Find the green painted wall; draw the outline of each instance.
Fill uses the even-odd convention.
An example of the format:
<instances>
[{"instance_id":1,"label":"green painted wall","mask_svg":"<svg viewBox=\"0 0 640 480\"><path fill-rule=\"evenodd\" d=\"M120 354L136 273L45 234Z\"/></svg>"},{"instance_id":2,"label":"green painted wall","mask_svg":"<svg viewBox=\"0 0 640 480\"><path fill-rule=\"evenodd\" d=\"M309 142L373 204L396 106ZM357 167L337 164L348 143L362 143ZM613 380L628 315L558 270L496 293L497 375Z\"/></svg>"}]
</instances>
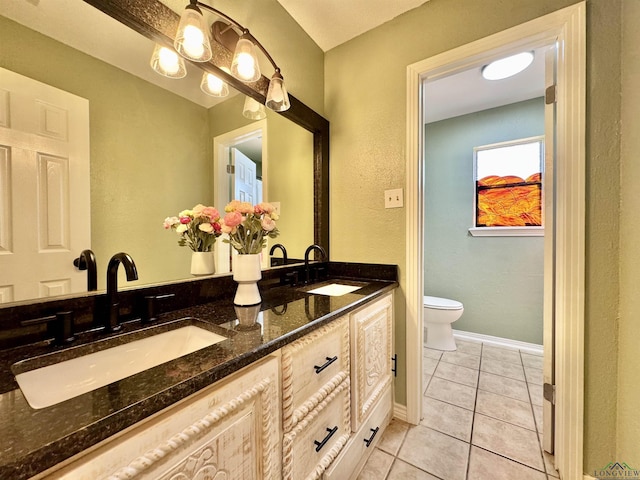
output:
<instances>
[{"instance_id":1,"label":"green painted wall","mask_svg":"<svg viewBox=\"0 0 640 480\"><path fill-rule=\"evenodd\" d=\"M628 2L623 3L622 16L622 97L624 101L621 107L622 111L621 174L620 291L619 347L618 366L617 444L618 458L637 468L640 464L640 416L637 412L640 395L640 368L638 368L638 345L640 338L640 323L636 315L640 310L640 297L637 292L640 281L640 250L637 245L637 240L640 236L640 223L637 218L640 207L640 196L637 191L640 180L640 164L637 153L640 149L639 120L640 102L640 29L638 24L640 17L640 2Z\"/></svg>"},{"instance_id":2,"label":"green painted wall","mask_svg":"<svg viewBox=\"0 0 640 480\"><path fill-rule=\"evenodd\" d=\"M455 299L463 303L465 308L463 316L452 325L455 329L527 342L542 345L543 307L543 237L473 237L467 231L472 225L474 198L473 163L473 147L536 136L544 134L544 100L539 98L527 101L435 122L425 126L425 294Z\"/></svg>"},{"instance_id":3,"label":"green painted wall","mask_svg":"<svg viewBox=\"0 0 640 480\"><path fill-rule=\"evenodd\" d=\"M405 182L405 128L406 69L408 65L578 2L570 0L431 0L425 4L326 53L325 61L325 109L331 124L331 238L332 260L381 262L401 265L401 287L396 294L395 348L398 353L400 374L396 380L396 402L406 404L404 280L405 210L383 208L383 190L403 186ZM617 345L619 225L619 144L618 127L620 119L620 37L621 7L637 0L588 0L587 5L587 131L585 345L585 437L584 456L585 472L600 468L616 457ZM634 330L629 342L639 343L638 333ZM628 20L637 25L637 17ZM632 391L624 389L623 397Z\"/></svg>"}]
</instances>

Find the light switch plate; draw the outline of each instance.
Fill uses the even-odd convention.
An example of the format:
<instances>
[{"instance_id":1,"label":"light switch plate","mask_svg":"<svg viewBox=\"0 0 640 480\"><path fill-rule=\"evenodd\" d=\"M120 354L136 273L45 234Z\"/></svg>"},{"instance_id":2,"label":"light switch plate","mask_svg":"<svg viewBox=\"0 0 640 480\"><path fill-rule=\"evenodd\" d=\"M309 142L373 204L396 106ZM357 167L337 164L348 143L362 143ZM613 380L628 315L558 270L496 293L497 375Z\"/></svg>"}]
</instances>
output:
<instances>
[{"instance_id":1,"label":"light switch plate","mask_svg":"<svg viewBox=\"0 0 640 480\"><path fill-rule=\"evenodd\" d=\"M274 208L276 214L279 216L281 215L281 206L280 202L269 202Z\"/></svg>"},{"instance_id":2,"label":"light switch plate","mask_svg":"<svg viewBox=\"0 0 640 480\"><path fill-rule=\"evenodd\" d=\"M402 188L398 189L385 190L385 208L398 208L403 207L403 189Z\"/></svg>"}]
</instances>

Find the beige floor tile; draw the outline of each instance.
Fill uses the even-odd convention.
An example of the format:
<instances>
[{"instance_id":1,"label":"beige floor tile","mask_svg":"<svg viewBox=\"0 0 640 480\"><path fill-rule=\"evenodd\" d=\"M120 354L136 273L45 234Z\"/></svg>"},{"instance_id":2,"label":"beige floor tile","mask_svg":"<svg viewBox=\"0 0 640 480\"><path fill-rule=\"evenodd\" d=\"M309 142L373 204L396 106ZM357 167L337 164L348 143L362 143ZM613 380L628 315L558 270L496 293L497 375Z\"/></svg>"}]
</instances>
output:
<instances>
[{"instance_id":1,"label":"beige floor tile","mask_svg":"<svg viewBox=\"0 0 640 480\"><path fill-rule=\"evenodd\" d=\"M425 347L423 349L423 357L431 358L437 360L441 358L443 352L439 350L432 349Z\"/></svg>"},{"instance_id":2,"label":"beige floor tile","mask_svg":"<svg viewBox=\"0 0 640 480\"><path fill-rule=\"evenodd\" d=\"M526 381L533 384L539 385L543 385L543 375L542 370L536 367L532 367L524 366Z\"/></svg>"},{"instance_id":3,"label":"beige floor tile","mask_svg":"<svg viewBox=\"0 0 640 480\"><path fill-rule=\"evenodd\" d=\"M386 480L438 480L437 478L401 460L396 459Z\"/></svg>"},{"instance_id":4,"label":"beige floor tile","mask_svg":"<svg viewBox=\"0 0 640 480\"><path fill-rule=\"evenodd\" d=\"M478 370L457 365L440 361L433 375L437 377L458 383L470 386L475 388L477 385L479 372Z\"/></svg>"},{"instance_id":5,"label":"beige floor tile","mask_svg":"<svg viewBox=\"0 0 640 480\"><path fill-rule=\"evenodd\" d=\"M474 419L472 438L472 444L538 470L544 471L544 465L536 432L476 413Z\"/></svg>"},{"instance_id":6,"label":"beige floor tile","mask_svg":"<svg viewBox=\"0 0 640 480\"><path fill-rule=\"evenodd\" d=\"M438 365L439 361L435 359L427 357L423 357L423 375L432 375Z\"/></svg>"},{"instance_id":7,"label":"beige floor tile","mask_svg":"<svg viewBox=\"0 0 640 480\"><path fill-rule=\"evenodd\" d=\"M486 372L480 372L478 389L491 392L525 402L529 402L529 391L528 391L526 382L516 380L501 376L496 375Z\"/></svg>"},{"instance_id":8,"label":"beige floor tile","mask_svg":"<svg viewBox=\"0 0 640 480\"><path fill-rule=\"evenodd\" d=\"M543 358L544 357L521 352L522 363L525 367L527 366L542 369L543 367Z\"/></svg>"},{"instance_id":9,"label":"beige floor tile","mask_svg":"<svg viewBox=\"0 0 640 480\"><path fill-rule=\"evenodd\" d=\"M559 474L557 470L555 469L554 464L554 456L544 451L543 450L543 455L545 466L545 467L547 474L554 478L559 478Z\"/></svg>"},{"instance_id":10,"label":"beige floor tile","mask_svg":"<svg viewBox=\"0 0 640 480\"><path fill-rule=\"evenodd\" d=\"M465 340L461 340L457 338L455 338L457 349L458 352L480 356L482 349L482 343Z\"/></svg>"},{"instance_id":11,"label":"beige floor tile","mask_svg":"<svg viewBox=\"0 0 640 480\"><path fill-rule=\"evenodd\" d=\"M395 456L398 452L401 445L405 437L410 425L404 422L394 419L393 418L385 430L377 448L382 450Z\"/></svg>"},{"instance_id":12,"label":"beige floor tile","mask_svg":"<svg viewBox=\"0 0 640 480\"><path fill-rule=\"evenodd\" d=\"M534 431L536 428L530 403L489 392L479 390L477 395L475 411L484 415L516 425Z\"/></svg>"},{"instance_id":13,"label":"beige floor tile","mask_svg":"<svg viewBox=\"0 0 640 480\"><path fill-rule=\"evenodd\" d=\"M398 455L400 459L444 480L465 480L469 449L469 444L423 426L419 425L410 429Z\"/></svg>"},{"instance_id":14,"label":"beige floor tile","mask_svg":"<svg viewBox=\"0 0 640 480\"><path fill-rule=\"evenodd\" d=\"M388 473L394 460L394 456L375 448L357 478L359 480L385 480Z\"/></svg>"},{"instance_id":15,"label":"beige floor tile","mask_svg":"<svg viewBox=\"0 0 640 480\"><path fill-rule=\"evenodd\" d=\"M488 359L495 360L503 362L513 363L517 365L522 365L522 361L518 350L508 349L490 345L484 345L482 352L482 359Z\"/></svg>"},{"instance_id":16,"label":"beige floor tile","mask_svg":"<svg viewBox=\"0 0 640 480\"><path fill-rule=\"evenodd\" d=\"M433 377L426 391L425 395L438 400L465 408L469 410L473 410L475 405L476 389L468 386L442 379L437 377Z\"/></svg>"},{"instance_id":17,"label":"beige floor tile","mask_svg":"<svg viewBox=\"0 0 640 480\"><path fill-rule=\"evenodd\" d=\"M541 406L535 406L534 404L533 408L533 412L536 425L538 432L542 433L543 431L543 407Z\"/></svg>"},{"instance_id":18,"label":"beige floor tile","mask_svg":"<svg viewBox=\"0 0 640 480\"><path fill-rule=\"evenodd\" d=\"M472 424L473 420L473 412L469 410L428 397L423 397L423 418L420 423L422 425L457 438L466 442L470 442Z\"/></svg>"},{"instance_id":19,"label":"beige floor tile","mask_svg":"<svg viewBox=\"0 0 640 480\"><path fill-rule=\"evenodd\" d=\"M543 396L543 386L530 383L527 384L530 396L530 400L533 405L542 406L544 401Z\"/></svg>"},{"instance_id":20,"label":"beige floor tile","mask_svg":"<svg viewBox=\"0 0 640 480\"><path fill-rule=\"evenodd\" d=\"M480 370L497 375L506 377L521 381L525 381L524 371L522 366L511 363L483 357L481 361Z\"/></svg>"},{"instance_id":21,"label":"beige floor tile","mask_svg":"<svg viewBox=\"0 0 640 480\"><path fill-rule=\"evenodd\" d=\"M441 361L477 370L479 369L480 360L479 356L456 351L452 352L444 352L441 358Z\"/></svg>"},{"instance_id":22,"label":"beige floor tile","mask_svg":"<svg viewBox=\"0 0 640 480\"><path fill-rule=\"evenodd\" d=\"M469 470L467 480L546 480L545 473L538 471L482 449L472 446L470 455Z\"/></svg>"}]
</instances>

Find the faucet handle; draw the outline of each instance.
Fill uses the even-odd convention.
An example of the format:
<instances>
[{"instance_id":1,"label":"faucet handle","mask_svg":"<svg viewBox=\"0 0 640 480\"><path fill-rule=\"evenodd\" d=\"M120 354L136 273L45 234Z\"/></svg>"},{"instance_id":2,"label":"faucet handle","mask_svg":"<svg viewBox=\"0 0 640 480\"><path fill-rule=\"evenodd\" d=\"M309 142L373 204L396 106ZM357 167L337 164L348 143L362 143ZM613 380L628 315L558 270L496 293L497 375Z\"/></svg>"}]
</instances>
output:
<instances>
[{"instance_id":1,"label":"faucet handle","mask_svg":"<svg viewBox=\"0 0 640 480\"><path fill-rule=\"evenodd\" d=\"M76 339L73 334L74 320L74 316L73 311L62 311L53 315L26 320L20 322L21 326L27 326L43 324L47 324L47 331L53 336L55 344L60 345L71 342Z\"/></svg>"},{"instance_id":2,"label":"faucet handle","mask_svg":"<svg viewBox=\"0 0 640 480\"><path fill-rule=\"evenodd\" d=\"M158 301L168 298L175 297L175 294L171 293L171 294L145 296L145 308L141 320L142 323L149 323L153 322L157 320Z\"/></svg>"}]
</instances>

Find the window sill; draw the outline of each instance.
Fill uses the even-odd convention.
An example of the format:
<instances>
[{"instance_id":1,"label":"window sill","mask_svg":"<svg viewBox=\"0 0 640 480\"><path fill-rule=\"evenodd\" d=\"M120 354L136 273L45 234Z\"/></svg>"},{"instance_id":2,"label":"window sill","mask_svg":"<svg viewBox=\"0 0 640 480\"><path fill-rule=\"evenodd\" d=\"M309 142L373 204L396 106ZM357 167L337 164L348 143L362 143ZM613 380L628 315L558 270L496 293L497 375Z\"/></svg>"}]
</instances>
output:
<instances>
[{"instance_id":1,"label":"window sill","mask_svg":"<svg viewBox=\"0 0 640 480\"><path fill-rule=\"evenodd\" d=\"M469 229L469 233L473 236L544 236L544 227L473 227Z\"/></svg>"}]
</instances>

